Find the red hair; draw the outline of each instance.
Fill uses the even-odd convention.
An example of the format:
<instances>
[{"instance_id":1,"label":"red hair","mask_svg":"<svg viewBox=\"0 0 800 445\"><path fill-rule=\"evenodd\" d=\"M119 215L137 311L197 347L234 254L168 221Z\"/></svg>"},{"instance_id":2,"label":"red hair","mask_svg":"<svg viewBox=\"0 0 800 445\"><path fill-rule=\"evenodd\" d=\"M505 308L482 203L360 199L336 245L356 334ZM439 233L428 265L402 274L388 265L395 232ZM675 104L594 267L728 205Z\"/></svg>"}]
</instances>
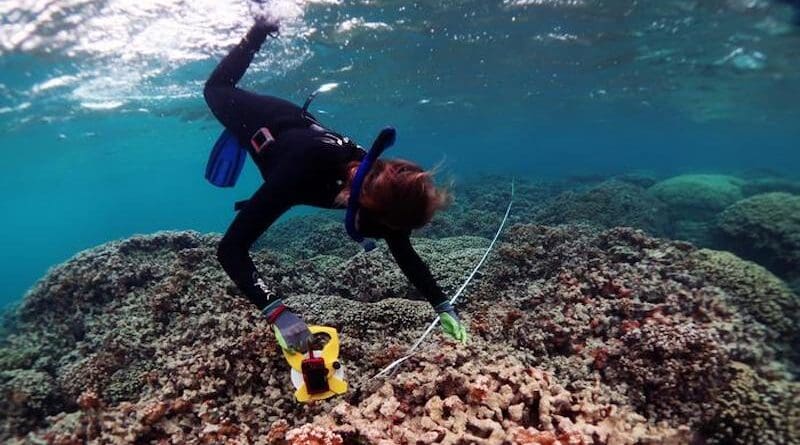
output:
<instances>
[{"instance_id":1,"label":"red hair","mask_svg":"<svg viewBox=\"0 0 800 445\"><path fill-rule=\"evenodd\" d=\"M432 172L424 170L416 164L405 160L382 160L378 159L374 164L364 180L359 201L360 206L369 210L379 218L380 222L394 229L407 230L421 228L431 220L435 212L447 206L450 201L450 193L434 185ZM348 186L337 196L336 201L345 206L351 191L350 185L360 162L354 161L347 165L348 177Z\"/></svg>"}]
</instances>

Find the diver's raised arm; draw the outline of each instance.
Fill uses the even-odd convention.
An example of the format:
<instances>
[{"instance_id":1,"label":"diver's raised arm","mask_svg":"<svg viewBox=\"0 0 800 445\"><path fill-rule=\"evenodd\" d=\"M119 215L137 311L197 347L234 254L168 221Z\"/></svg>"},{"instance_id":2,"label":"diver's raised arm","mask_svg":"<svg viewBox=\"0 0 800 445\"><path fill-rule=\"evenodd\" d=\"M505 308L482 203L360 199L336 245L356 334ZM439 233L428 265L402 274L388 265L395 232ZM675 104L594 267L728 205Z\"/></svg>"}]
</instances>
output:
<instances>
[{"instance_id":1,"label":"diver's raised arm","mask_svg":"<svg viewBox=\"0 0 800 445\"><path fill-rule=\"evenodd\" d=\"M255 54L259 51L263 43L268 35L273 35L278 32L279 28L277 21L270 21L263 19L257 19L245 36L222 60L217 66L206 82L204 92L207 96L210 88L219 87L234 87L242 77L251 63Z\"/></svg>"},{"instance_id":2,"label":"diver's raised arm","mask_svg":"<svg viewBox=\"0 0 800 445\"><path fill-rule=\"evenodd\" d=\"M246 143L260 127L273 125L276 115L282 115L287 107L287 102L276 98L268 98L240 88L236 86L248 68L267 36L276 33L278 29L277 22L258 19L241 42L232 49L223 59L212 73L205 85L203 93L209 108L219 122L238 137L241 143Z\"/></svg>"}]
</instances>

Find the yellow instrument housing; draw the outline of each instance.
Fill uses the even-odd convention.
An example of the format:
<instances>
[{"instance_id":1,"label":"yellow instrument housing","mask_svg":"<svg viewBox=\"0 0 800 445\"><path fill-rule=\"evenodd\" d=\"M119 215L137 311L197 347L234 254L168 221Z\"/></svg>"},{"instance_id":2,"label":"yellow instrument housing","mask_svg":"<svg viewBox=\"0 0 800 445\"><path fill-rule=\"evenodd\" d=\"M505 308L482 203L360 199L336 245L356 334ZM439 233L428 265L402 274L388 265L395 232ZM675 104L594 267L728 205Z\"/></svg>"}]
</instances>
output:
<instances>
[{"instance_id":1,"label":"yellow instrument housing","mask_svg":"<svg viewBox=\"0 0 800 445\"><path fill-rule=\"evenodd\" d=\"M319 354L323 359L328 372L327 379L330 390L324 393L316 394L309 394L305 384L303 382L295 392L295 396L298 401L303 403L313 401L326 399L337 395L344 394L348 389L348 385L341 377L337 376L337 370L333 366L334 362L337 362L340 350L340 343L338 333L334 328L326 326L313 326L309 326L309 329L312 334L326 334L331 338L323 347ZM302 363L306 356L301 353L292 353L283 349L283 354L293 371L302 376Z\"/></svg>"}]
</instances>

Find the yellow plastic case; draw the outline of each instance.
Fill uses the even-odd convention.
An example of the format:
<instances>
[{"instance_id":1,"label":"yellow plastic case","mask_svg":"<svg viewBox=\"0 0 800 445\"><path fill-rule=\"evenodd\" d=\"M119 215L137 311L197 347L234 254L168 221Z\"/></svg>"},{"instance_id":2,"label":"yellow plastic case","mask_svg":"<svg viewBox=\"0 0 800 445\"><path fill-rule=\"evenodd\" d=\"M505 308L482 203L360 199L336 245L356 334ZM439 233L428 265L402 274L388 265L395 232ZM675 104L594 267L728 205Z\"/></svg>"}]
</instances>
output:
<instances>
[{"instance_id":1,"label":"yellow plastic case","mask_svg":"<svg viewBox=\"0 0 800 445\"><path fill-rule=\"evenodd\" d=\"M301 353L291 353L284 350L283 354L292 369L292 383L296 387L295 396L298 401L303 403L311 401L322 400L338 395L346 393L348 389L348 385L344 380L344 375L343 368L335 369L333 365L338 359L340 348L338 333L335 328L324 326L309 326L309 329L312 334L318 334L320 333L328 335L330 339L323 347L321 351L314 351L315 355L323 358L328 372L327 378L330 390L324 393L316 394L309 394L302 376L302 363L306 356Z\"/></svg>"}]
</instances>

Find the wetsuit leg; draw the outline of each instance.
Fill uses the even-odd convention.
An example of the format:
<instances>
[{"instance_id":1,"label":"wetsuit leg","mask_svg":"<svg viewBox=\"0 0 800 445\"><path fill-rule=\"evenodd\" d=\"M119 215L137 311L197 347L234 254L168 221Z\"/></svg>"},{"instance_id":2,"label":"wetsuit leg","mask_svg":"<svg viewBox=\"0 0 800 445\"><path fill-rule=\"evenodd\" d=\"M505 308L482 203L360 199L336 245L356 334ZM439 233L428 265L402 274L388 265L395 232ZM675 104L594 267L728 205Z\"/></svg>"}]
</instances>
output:
<instances>
[{"instance_id":1,"label":"wetsuit leg","mask_svg":"<svg viewBox=\"0 0 800 445\"><path fill-rule=\"evenodd\" d=\"M217 256L222 267L248 299L260 309L264 308L278 296L267 287L258 272L249 254L249 250L258 238L277 218L291 207L291 194L273 181L267 181L259 188L237 215L223 237L218 247Z\"/></svg>"},{"instance_id":2,"label":"wetsuit leg","mask_svg":"<svg viewBox=\"0 0 800 445\"><path fill-rule=\"evenodd\" d=\"M214 70L206 82L204 90L204 97L212 112L223 125L237 136L242 144L249 144L249 140L256 131L263 126L268 127L276 136L284 128L308 125L303 119L301 108L291 102L277 97L252 93L236 86L246 71L266 37L266 31L256 25L248 32L247 36L224 57Z\"/></svg>"}]
</instances>

